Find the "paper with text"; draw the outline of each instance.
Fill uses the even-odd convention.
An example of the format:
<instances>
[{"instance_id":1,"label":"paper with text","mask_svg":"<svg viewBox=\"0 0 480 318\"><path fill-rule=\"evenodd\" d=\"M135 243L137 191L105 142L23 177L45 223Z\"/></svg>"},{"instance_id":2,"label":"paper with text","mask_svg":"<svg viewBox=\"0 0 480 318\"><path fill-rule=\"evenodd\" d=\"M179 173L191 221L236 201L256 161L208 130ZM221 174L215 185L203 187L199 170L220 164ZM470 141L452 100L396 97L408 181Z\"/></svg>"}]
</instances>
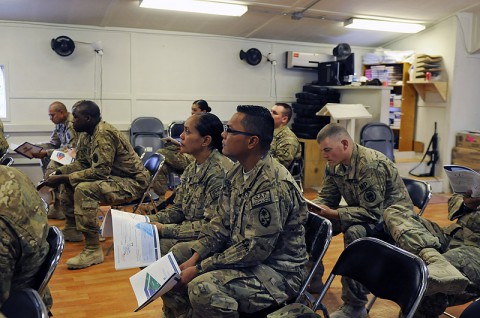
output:
<instances>
[{"instance_id":1,"label":"paper with text","mask_svg":"<svg viewBox=\"0 0 480 318\"><path fill-rule=\"evenodd\" d=\"M68 153L67 152L58 150L54 150L51 155L50 159L63 165L66 165L72 163L74 160L74 158Z\"/></svg>"},{"instance_id":2,"label":"paper with text","mask_svg":"<svg viewBox=\"0 0 480 318\"><path fill-rule=\"evenodd\" d=\"M101 226L102 235L105 237L113 237L115 265L116 270L148 266L157 260L161 257L158 232L156 226L151 224L147 216L111 209L107 213Z\"/></svg>"},{"instance_id":3,"label":"paper with text","mask_svg":"<svg viewBox=\"0 0 480 318\"><path fill-rule=\"evenodd\" d=\"M467 167L455 165L444 165L444 169L449 180L450 184L452 188L455 193L465 194L467 191L472 190L472 197L480 197L480 173Z\"/></svg>"},{"instance_id":4,"label":"paper with text","mask_svg":"<svg viewBox=\"0 0 480 318\"><path fill-rule=\"evenodd\" d=\"M170 252L155 262L134 275L130 277L130 282L135 294L137 301L139 307L134 311L137 311L143 308L150 303L170 290L177 284L180 278L180 269L172 253Z\"/></svg>"}]
</instances>

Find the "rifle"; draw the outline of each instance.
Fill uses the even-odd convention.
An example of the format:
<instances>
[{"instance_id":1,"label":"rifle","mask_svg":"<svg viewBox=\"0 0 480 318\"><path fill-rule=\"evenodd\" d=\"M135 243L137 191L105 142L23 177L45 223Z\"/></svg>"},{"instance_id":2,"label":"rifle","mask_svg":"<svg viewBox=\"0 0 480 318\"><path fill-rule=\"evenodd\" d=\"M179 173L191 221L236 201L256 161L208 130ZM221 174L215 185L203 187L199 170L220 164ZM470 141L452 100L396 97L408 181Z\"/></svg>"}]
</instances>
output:
<instances>
[{"instance_id":1,"label":"rifle","mask_svg":"<svg viewBox=\"0 0 480 318\"><path fill-rule=\"evenodd\" d=\"M434 133L432 136L428 146L426 152L422 158L420 163L409 171L409 174L415 176L421 177L430 176L435 176L435 166L439 159L438 145L437 122L435 122L434 127ZM422 164L428 154L430 158L426 165L431 167L430 168L430 172L429 173L417 174L412 173L413 169L414 170Z\"/></svg>"}]
</instances>

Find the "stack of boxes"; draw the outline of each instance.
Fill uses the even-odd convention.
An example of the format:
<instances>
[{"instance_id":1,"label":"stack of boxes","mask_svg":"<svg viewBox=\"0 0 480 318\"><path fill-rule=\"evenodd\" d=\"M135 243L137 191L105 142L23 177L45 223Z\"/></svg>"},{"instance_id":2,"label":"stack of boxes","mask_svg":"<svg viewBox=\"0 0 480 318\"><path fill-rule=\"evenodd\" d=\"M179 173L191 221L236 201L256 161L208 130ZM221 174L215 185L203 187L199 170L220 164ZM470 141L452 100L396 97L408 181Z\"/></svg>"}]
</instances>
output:
<instances>
[{"instance_id":1,"label":"stack of boxes","mask_svg":"<svg viewBox=\"0 0 480 318\"><path fill-rule=\"evenodd\" d=\"M458 165L465 166L477 171L480 172L480 132L473 132L468 131L457 133L456 140L456 147L453 148L452 155L452 163Z\"/></svg>"}]
</instances>

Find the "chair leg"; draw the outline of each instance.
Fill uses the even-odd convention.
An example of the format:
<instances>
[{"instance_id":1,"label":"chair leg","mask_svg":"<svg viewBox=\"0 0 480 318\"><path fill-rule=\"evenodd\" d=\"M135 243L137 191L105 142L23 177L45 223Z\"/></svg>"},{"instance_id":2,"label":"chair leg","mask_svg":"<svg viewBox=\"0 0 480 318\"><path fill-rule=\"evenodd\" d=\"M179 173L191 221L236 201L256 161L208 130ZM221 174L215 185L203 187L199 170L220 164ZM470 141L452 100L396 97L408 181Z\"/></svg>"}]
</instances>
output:
<instances>
[{"instance_id":1,"label":"chair leg","mask_svg":"<svg viewBox=\"0 0 480 318\"><path fill-rule=\"evenodd\" d=\"M455 318L457 317L446 312L443 312L443 316L444 315L451 318Z\"/></svg>"}]
</instances>

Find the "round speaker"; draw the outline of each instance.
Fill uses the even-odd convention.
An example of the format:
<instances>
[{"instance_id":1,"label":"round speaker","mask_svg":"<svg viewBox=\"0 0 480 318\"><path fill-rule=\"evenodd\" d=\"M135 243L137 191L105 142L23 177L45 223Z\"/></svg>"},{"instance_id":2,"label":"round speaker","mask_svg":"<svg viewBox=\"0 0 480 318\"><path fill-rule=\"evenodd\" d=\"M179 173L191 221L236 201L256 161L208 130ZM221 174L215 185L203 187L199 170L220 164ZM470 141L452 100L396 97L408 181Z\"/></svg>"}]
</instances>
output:
<instances>
[{"instance_id":1,"label":"round speaker","mask_svg":"<svg viewBox=\"0 0 480 318\"><path fill-rule=\"evenodd\" d=\"M248 64L253 65L257 65L261 62L262 58L262 54L261 53L258 49L254 48L251 48L246 52L242 50L240 52L240 58L241 60L245 60Z\"/></svg>"},{"instance_id":2,"label":"round speaker","mask_svg":"<svg viewBox=\"0 0 480 318\"><path fill-rule=\"evenodd\" d=\"M67 56L71 55L74 51L75 47L75 45L74 41L70 38L66 36L60 36L56 38L51 40L51 47L58 55L63 56Z\"/></svg>"}]
</instances>

